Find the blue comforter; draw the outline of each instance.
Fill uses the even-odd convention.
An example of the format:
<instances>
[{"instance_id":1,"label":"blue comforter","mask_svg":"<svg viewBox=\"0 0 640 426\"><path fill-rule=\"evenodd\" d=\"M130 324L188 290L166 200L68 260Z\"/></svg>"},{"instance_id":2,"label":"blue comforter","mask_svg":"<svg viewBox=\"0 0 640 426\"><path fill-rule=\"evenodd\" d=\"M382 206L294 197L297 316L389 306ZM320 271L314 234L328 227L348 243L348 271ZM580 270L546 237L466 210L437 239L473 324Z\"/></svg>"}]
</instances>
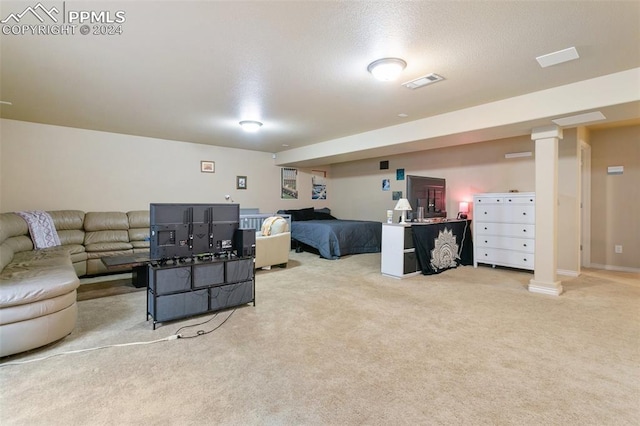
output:
<instances>
[{"instance_id":1,"label":"blue comforter","mask_svg":"<svg viewBox=\"0 0 640 426\"><path fill-rule=\"evenodd\" d=\"M382 226L381 222L350 220L311 220L307 221L293 221L290 226L293 239L317 249L322 257L328 259L336 259L345 255L363 253L375 253L381 251L381 232Z\"/></svg>"}]
</instances>

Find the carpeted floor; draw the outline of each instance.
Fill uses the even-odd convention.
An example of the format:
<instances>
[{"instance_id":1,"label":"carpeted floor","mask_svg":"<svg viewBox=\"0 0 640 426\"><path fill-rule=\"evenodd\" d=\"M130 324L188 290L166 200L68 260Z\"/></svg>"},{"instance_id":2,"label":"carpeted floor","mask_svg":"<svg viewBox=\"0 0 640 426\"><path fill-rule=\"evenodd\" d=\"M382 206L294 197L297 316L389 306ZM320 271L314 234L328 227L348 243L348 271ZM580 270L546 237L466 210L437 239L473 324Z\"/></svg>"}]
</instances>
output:
<instances>
[{"instance_id":1,"label":"carpeted floor","mask_svg":"<svg viewBox=\"0 0 640 426\"><path fill-rule=\"evenodd\" d=\"M291 262L286 269L259 270L256 277L256 305L166 324L154 331L145 316L145 291L80 301L77 329L65 339L45 348L1 360L0 424L5 425L385 425L636 425L640 418L640 274L587 271L580 277L562 281L566 292L560 297L532 294L526 289L531 273L509 270L463 267L439 275L397 280L379 274L380 254L355 255L331 262L312 254L291 252ZM180 331L187 338L145 345L123 346L58 356L22 365L5 365L12 361L24 361L86 348L153 340L172 335L186 324L196 324L210 322Z\"/></svg>"}]
</instances>

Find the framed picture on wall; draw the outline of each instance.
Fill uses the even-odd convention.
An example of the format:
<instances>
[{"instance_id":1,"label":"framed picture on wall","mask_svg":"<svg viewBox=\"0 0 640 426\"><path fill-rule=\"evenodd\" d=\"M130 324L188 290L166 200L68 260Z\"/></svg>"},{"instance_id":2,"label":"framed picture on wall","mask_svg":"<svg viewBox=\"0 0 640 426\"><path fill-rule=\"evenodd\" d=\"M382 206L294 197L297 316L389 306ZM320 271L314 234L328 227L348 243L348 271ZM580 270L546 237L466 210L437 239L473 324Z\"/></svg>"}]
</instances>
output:
<instances>
[{"instance_id":1,"label":"framed picture on wall","mask_svg":"<svg viewBox=\"0 0 640 426\"><path fill-rule=\"evenodd\" d=\"M247 189L247 177L245 176L237 176L236 180L237 182L237 189Z\"/></svg>"},{"instance_id":2,"label":"framed picture on wall","mask_svg":"<svg viewBox=\"0 0 640 426\"><path fill-rule=\"evenodd\" d=\"M211 161L201 161L201 172L204 173L214 173L215 171L215 162Z\"/></svg>"}]
</instances>

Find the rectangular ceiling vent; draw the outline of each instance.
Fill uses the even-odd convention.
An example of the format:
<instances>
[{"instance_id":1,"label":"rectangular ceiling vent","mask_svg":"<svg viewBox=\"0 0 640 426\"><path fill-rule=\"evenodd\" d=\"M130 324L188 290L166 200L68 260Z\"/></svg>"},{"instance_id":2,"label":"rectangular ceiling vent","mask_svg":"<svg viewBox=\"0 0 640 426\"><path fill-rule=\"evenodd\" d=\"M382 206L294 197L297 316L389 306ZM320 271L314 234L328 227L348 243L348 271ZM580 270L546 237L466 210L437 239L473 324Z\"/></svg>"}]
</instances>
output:
<instances>
[{"instance_id":1,"label":"rectangular ceiling vent","mask_svg":"<svg viewBox=\"0 0 640 426\"><path fill-rule=\"evenodd\" d=\"M444 80L445 79L441 76L432 72L431 74L418 78L408 82L403 83L402 86L413 90L424 86Z\"/></svg>"}]
</instances>

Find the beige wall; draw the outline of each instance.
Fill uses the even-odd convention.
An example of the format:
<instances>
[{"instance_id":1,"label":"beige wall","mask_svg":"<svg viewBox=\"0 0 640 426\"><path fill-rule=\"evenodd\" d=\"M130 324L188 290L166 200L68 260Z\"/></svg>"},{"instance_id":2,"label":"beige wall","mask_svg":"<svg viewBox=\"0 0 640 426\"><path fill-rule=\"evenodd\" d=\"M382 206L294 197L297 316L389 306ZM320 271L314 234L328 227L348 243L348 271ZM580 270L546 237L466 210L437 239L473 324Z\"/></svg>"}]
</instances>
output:
<instances>
[{"instance_id":1,"label":"beige wall","mask_svg":"<svg viewBox=\"0 0 640 426\"><path fill-rule=\"evenodd\" d=\"M382 221L386 220L386 210L394 208L396 202L392 200L392 191L402 191L406 196L406 180L396 181L396 169L405 168L405 175L414 175L443 178L447 181L447 207L448 217L456 217L458 210L458 202L463 201L472 201L473 194L485 192L535 191L535 157L505 159L505 153L529 151L534 152L535 142L527 136L473 144L352 162L333 165L331 174L333 210L338 217ZM579 246L579 167L576 131L572 129L564 132L564 139L560 141L558 169L559 179L558 191L559 201L558 270L570 275L577 275L580 269ZM391 180L391 191L382 191L382 181L385 177ZM380 160L389 160L390 170L379 170Z\"/></svg>"},{"instance_id":2,"label":"beige wall","mask_svg":"<svg viewBox=\"0 0 640 426\"><path fill-rule=\"evenodd\" d=\"M267 213L298 202L287 202L279 199L280 168L273 165L272 155L267 153L148 138L8 120L2 119L0 123L1 156L0 173L0 211L74 209L93 211L147 209L150 202L225 202L224 195L228 194L243 207L257 207ZM200 173L200 160L215 161L215 173ZM247 176L247 190L236 190L236 175ZM311 194L311 183L300 179L302 193Z\"/></svg>"},{"instance_id":3,"label":"beige wall","mask_svg":"<svg viewBox=\"0 0 640 426\"><path fill-rule=\"evenodd\" d=\"M595 130L590 133L591 155L591 265L595 267L614 269L632 268L636 270L640 268L640 125L608 129ZM607 175L608 166L624 166L624 173L620 175ZM614 245L623 245L623 254L615 254Z\"/></svg>"},{"instance_id":4,"label":"beige wall","mask_svg":"<svg viewBox=\"0 0 640 426\"><path fill-rule=\"evenodd\" d=\"M148 208L150 202L226 202L223 195L228 194L243 208L259 208L261 212L269 213L282 209L309 207L330 207L329 200L311 200L313 169L299 169L298 178L299 200L280 200L280 168L274 165L272 154L260 152L78 129L2 119L0 123L0 211L74 209L89 211L123 211ZM215 174L200 173L200 160L215 161ZM236 190L237 175L247 176L247 190ZM327 181L328 193L331 194L332 183ZM329 166L318 169L330 172Z\"/></svg>"},{"instance_id":5,"label":"beige wall","mask_svg":"<svg viewBox=\"0 0 640 426\"><path fill-rule=\"evenodd\" d=\"M272 154L250 151L30 123L3 119L0 123L0 211L74 209L89 211L147 209L150 202L225 202L224 195L228 194L243 207L256 207L265 213L280 209L310 207L330 207L338 218L385 221L387 209L393 209L392 191L406 192L406 181L396 181L396 169L405 168L405 174L438 177L447 179L447 209L450 217L456 217L459 201L471 201L473 194L483 192L534 191L534 157L505 159L504 154L509 152L534 151L534 143L528 136L310 168L298 168L299 200L280 200L280 167L274 166ZM640 256L639 224L627 218L640 216L639 172L640 126L603 130L591 132L592 156L592 263L596 266L638 269ZM579 142L575 130L565 130L563 139L559 144L559 250L558 269L569 273L579 271L579 205L580 199ZM327 172L328 200L311 200L311 179L315 169ZM199 173L200 160L216 161L216 174ZM606 165L625 165L623 176L606 176ZM236 190L236 175L248 176L248 190ZM391 191L382 191L382 181L385 177L391 180ZM623 244L623 255L613 254L614 244ZM379 170L380 160L389 160L389 170Z\"/></svg>"}]
</instances>

